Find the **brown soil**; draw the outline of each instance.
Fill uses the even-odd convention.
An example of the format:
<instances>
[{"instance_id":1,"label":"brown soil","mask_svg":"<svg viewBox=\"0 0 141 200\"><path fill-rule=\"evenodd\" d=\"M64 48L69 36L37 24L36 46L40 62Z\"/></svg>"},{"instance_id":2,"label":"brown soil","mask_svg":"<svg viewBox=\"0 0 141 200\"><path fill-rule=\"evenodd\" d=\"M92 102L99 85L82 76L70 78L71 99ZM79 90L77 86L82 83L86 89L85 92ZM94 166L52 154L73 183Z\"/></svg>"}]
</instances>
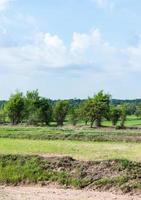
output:
<instances>
[{"instance_id":1,"label":"brown soil","mask_svg":"<svg viewBox=\"0 0 141 200\"><path fill-rule=\"evenodd\" d=\"M35 186L37 187L0 187L0 200L140 200L141 198L141 196L119 195L115 195L111 193L103 192L83 191L79 190L61 189L53 188L55 187L50 188L42 187L44 188L39 187Z\"/></svg>"},{"instance_id":2,"label":"brown soil","mask_svg":"<svg viewBox=\"0 0 141 200\"><path fill-rule=\"evenodd\" d=\"M7 186L11 186L12 183L15 186L24 186L28 184L39 184L43 186L47 186L51 183L55 182L62 185L66 186L66 188L71 187L79 188L87 190L93 190L103 192L103 191L114 192L112 191L118 192L134 194L138 192L141 194L141 163L139 163L123 160L95 161L97 162L91 161L86 162L84 161L79 161L67 156L68 157L45 157L47 156L42 157L36 156L7 155L5 156L1 156L2 167L14 165L14 167L17 163L20 168L20 165L29 166L28 171L33 174L29 175L21 171L19 175L20 179L14 182L10 181L9 179L5 179L1 184L7 184ZM31 160L34 161L34 170L30 172L30 168L33 164L29 164ZM18 174L16 173L17 169L15 167L13 173ZM29 179L31 175L35 179Z\"/></svg>"},{"instance_id":3,"label":"brown soil","mask_svg":"<svg viewBox=\"0 0 141 200\"><path fill-rule=\"evenodd\" d=\"M115 160L101 161L94 161L96 162L90 161L86 162L84 161L80 161L76 160L71 157L68 156L64 157L58 156L52 157L48 157L44 156L43 158L48 161L43 167L45 170L48 169L59 172L66 172L72 177L78 180L81 180L82 186L81 184L81 188L84 188L89 190L108 191L116 191L116 192L120 191L123 193L127 193L139 191L141 195L141 193L140 188L134 188L135 185L138 184L140 185L141 175L141 163L134 163L126 161ZM45 183L44 181L42 185L46 185L46 181ZM105 183L105 179L107 180ZM100 182L98 181L101 180Z\"/></svg>"}]
</instances>

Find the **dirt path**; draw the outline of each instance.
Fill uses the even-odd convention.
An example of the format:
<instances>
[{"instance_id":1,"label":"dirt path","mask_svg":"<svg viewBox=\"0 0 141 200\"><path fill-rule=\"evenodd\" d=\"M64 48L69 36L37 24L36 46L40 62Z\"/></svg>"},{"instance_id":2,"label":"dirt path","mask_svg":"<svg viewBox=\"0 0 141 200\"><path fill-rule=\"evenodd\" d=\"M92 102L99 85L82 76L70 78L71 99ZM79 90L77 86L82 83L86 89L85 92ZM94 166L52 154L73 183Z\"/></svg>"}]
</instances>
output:
<instances>
[{"instance_id":1,"label":"dirt path","mask_svg":"<svg viewBox=\"0 0 141 200\"><path fill-rule=\"evenodd\" d=\"M54 188L52 187L50 188L42 187L0 187L0 200L141 200L141 196L132 196L124 195L126 196L115 195L110 193L86 191L72 190L68 189L68 190Z\"/></svg>"}]
</instances>

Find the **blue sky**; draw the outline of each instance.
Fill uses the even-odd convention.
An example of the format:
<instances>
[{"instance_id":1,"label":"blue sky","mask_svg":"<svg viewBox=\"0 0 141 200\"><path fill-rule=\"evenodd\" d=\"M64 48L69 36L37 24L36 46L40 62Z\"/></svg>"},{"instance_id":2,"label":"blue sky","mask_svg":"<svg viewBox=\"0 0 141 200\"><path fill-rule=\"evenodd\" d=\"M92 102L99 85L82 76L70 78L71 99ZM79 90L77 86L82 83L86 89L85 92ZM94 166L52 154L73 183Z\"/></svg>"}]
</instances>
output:
<instances>
[{"instance_id":1,"label":"blue sky","mask_svg":"<svg viewBox=\"0 0 141 200\"><path fill-rule=\"evenodd\" d=\"M57 99L60 98L85 98L92 95L102 89L112 94L113 98L141 98L141 94L139 89L141 76L141 1L137 0L0 0L0 99L6 99L17 89L24 92L27 90L39 89L40 94L49 98Z\"/></svg>"}]
</instances>

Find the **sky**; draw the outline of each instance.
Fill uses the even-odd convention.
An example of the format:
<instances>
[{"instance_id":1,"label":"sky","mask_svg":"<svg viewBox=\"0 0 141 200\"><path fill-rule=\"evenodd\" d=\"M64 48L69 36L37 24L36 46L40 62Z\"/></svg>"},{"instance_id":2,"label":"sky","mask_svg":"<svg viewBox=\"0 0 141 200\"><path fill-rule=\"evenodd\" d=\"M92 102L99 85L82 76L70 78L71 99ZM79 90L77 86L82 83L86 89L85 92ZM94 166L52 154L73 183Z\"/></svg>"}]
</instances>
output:
<instances>
[{"instance_id":1,"label":"sky","mask_svg":"<svg viewBox=\"0 0 141 200\"><path fill-rule=\"evenodd\" d=\"M113 98L128 99L141 98L140 86L141 80L141 0L0 0L0 99L7 99L13 93L18 90L25 93L28 90L38 89L41 96L53 99L86 98L93 95L100 90L104 91L111 94Z\"/></svg>"}]
</instances>

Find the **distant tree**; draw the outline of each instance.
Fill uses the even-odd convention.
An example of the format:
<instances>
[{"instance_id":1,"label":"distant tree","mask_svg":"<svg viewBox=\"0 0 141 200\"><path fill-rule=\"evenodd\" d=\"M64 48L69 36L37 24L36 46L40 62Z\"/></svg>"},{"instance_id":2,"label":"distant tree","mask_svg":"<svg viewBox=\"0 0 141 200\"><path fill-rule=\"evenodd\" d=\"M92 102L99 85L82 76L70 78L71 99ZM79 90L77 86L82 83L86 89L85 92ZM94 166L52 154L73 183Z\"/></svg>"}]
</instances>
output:
<instances>
[{"instance_id":1,"label":"distant tree","mask_svg":"<svg viewBox=\"0 0 141 200\"><path fill-rule=\"evenodd\" d=\"M16 92L16 94L11 95L8 101L5 105L5 111L6 111L8 116L10 120L13 125L16 125L22 121L24 116L25 103L23 95L21 92Z\"/></svg>"},{"instance_id":2,"label":"distant tree","mask_svg":"<svg viewBox=\"0 0 141 200\"><path fill-rule=\"evenodd\" d=\"M69 106L69 102L64 100L65 101L58 101L54 107L54 118L57 123L58 126L63 126L63 124L65 120L66 116L68 112Z\"/></svg>"},{"instance_id":3,"label":"distant tree","mask_svg":"<svg viewBox=\"0 0 141 200\"><path fill-rule=\"evenodd\" d=\"M141 104L140 104L137 106L136 107L135 115L139 118L141 118Z\"/></svg>"},{"instance_id":4,"label":"distant tree","mask_svg":"<svg viewBox=\"0 0 141 200\"><path fill-rule=\"evenodd\" d=\"M133 103L127 103L126 106L126 111L127 115L134 115L136 111L136 105Z\"/></svg>"},{"instance_id":5,"label":"distant tree","mask_svg":"<svg viewBox=\"0 0 141 200\"><path fill-rule=\"evenodd\" d=\"M120 123L121 128L124 128L125 127L125 123L127 116L127 109L126 104L123 104L123 106L122 104L120 108L121 112L120 110L121 114L120 117L121 121L121 125Z\"/></svg>"},{"instance_id":6,"label":"distant tree","mask_svg":"<svg viewBox=\"0 0 141 200\"><path fill-rule=\"evenodd\" d=\"M77 108L71 108L70 112L69 113L69 118L72 125L75 126L77 123L79 119L79 113Z\"/></svg>"},{"instance_id":7,"label":"distant tree","mask_svg":"<svg viewBox=\"0 0 141 200\"><path fill-rule=\"evenodd\" d=\"M0 112L0 124L2 124L6 122L6 119L7 115L3 107L2 109L1 107Z\"/></svg>"},{"instance_id":8,"label":"distant tree","mask_svg":"<svg viewBox=\"0 0 141 200\"><path fill-rule=\"evenodd\" d=\"M25 99L25 108L26 106L25 115L25 120L26 120L28 124L32 125L36 125L39 121L40 110L39 109L40 102L40 98L38 90L34 90L32 91L27 91Z\"/></svg>"},{"instance_id":9,"label":"distant tree","mask_svg":"<svg viewBox=\"0 0 141 200\"><path fill-rule=\"evenodd\" d=\"M5 105L7 101L3 100L0 100L0 109L5 107L3 106Z\"/></svg>"},{"instance_id":10,"label":"distant tree","mask_svg":"<svg viewBox=\"0 0 141 200\"><path fill-rule=\"evenodd\" d=\"M39 109L38 107L39 111L39 120L42 124L45 123L46 125L50 125L49 124L52 118L52 107L49 102L48 99L44 98L40 98L39 105Z\"/></svg>"},{"instance_id":11,"label":"distant tree","mask_svg":"<svg viewBox=\"0 0 141 200\"><path fill-rule=\"evenodd\" d=\"M87 103L88 109L88 113L91 125L92 128L94 123L95 122L96 127L100 127L101 125L102 120L103 118L107 118L109 113L110 97L110 95L108 94L106 94L102 91L100 91L100 92L96 94L93 98L89 98Z\"/></svg>"},{"instance_id":12,"label":"distant tree","mask_svg":"<svg viewBox=\"0 0 141 200\"><path fill-rule=\"evenodd\" d=\"M119 108L115 106L111 106L110 111L110 118L112 122L113 126L115 126L119 120L121 115L121 112Z\"/></svg>"},{"instance_id":13,"label":"distant tree","mask_svg":"<svg viewBox=\"0 0 141 200\"><path fill-rule=\"evenodd\" d=\"M78 115L79 119L85 122L85 125L87 125L89 121L89 117L90 119L89 114L89 104L88 100L86 100L81 104L80 105L78 109Z\"/></svg>"}]
</instances>

